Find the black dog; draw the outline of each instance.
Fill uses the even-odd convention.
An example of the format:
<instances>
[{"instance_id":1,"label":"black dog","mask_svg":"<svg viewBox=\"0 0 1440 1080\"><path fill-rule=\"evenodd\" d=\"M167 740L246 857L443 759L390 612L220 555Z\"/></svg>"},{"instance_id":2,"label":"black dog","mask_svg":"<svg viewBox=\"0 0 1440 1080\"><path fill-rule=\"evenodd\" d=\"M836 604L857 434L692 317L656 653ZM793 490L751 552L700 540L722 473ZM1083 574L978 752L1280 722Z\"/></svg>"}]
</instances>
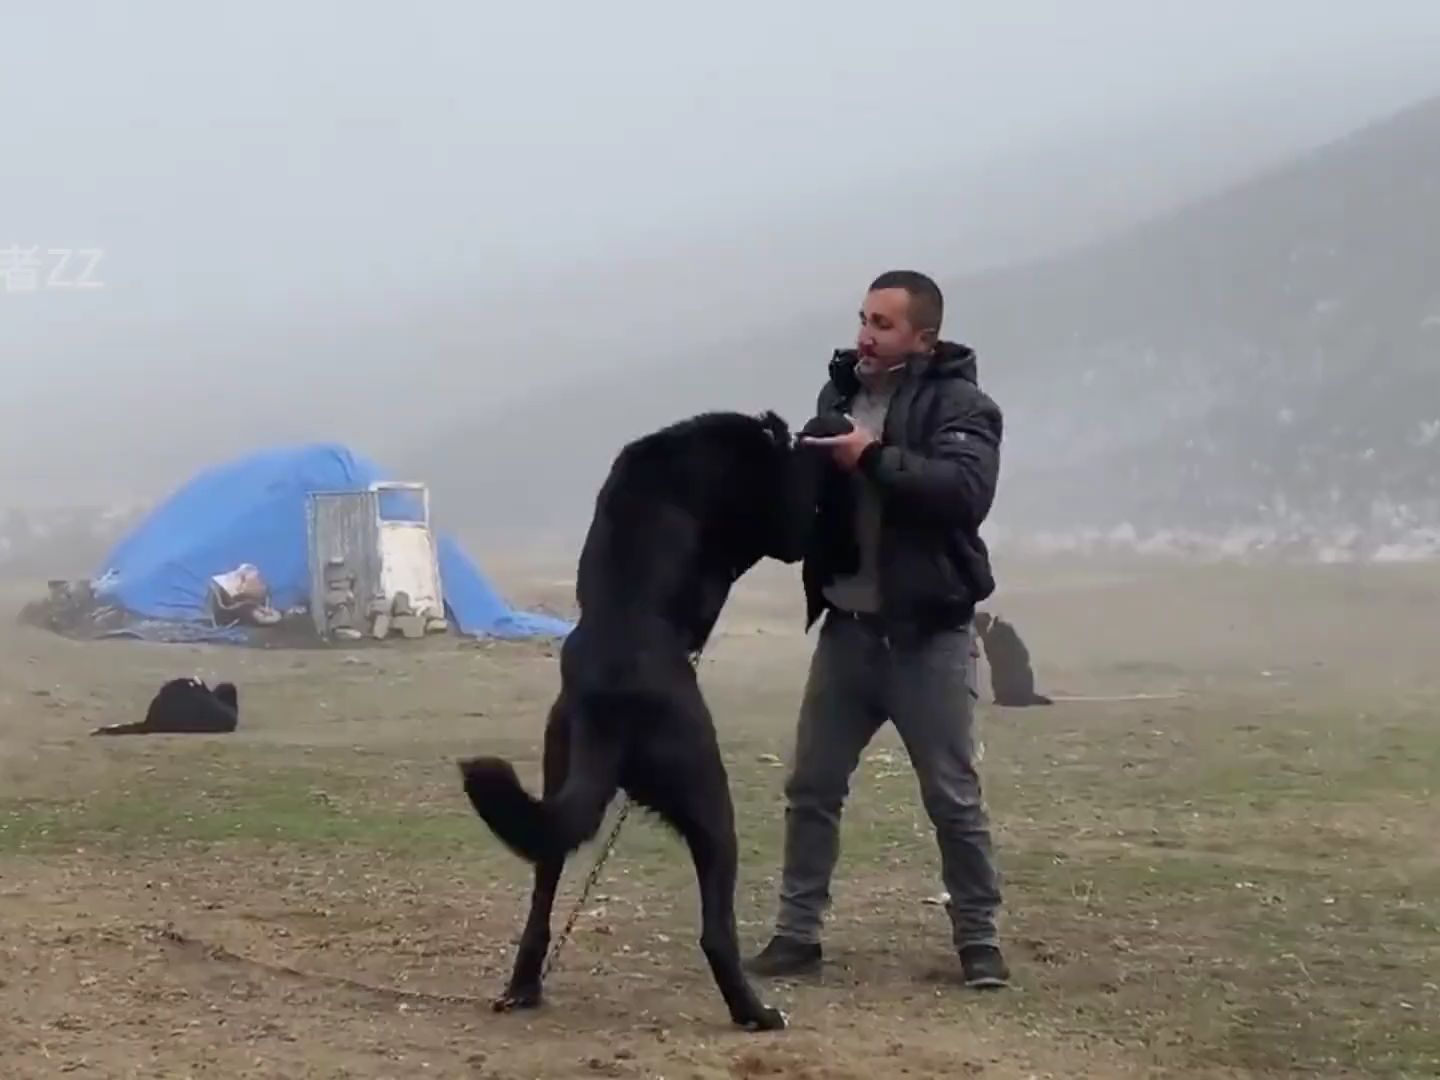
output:
<instances>
[{"instance_id":1,"label":"black dog","mask_svg":"<svg viewBox=\"0 0 1440 1080\"><path fill-rule=\"evenodd\" d=\"M202 681L191 678L177 678L165 683L151 701L143 721L109 725L94 730L91 735L117 735L159 733L231 733L238 727L238 692L233 683L221 682L212 690Z\"/></svg>"},{"instance_id":2,"label":"black dog","mask_svg":"<svg viewBox=\"0 0 1440 1080\"><path fill-rule=\"evenodd\" d=\"M984 647L985 656L991 671L992 694L995 704L1005 707L1047 706L1053 704L1050 698L1037 692L1029 650L1012 624L1002 618L981 612L974 617L976 631Z\"/></svg>"},{"instance_id":3,"label":"black dog","mask_svg":"<svg viewBox=\"0 0 1440 1080\"><path fill-rule=\"evenodd\" d=\"M543 802L526 792L509 762L489 756L460 763L466 794L478 813L508 848L536 866L531 904L507 991L494 1003L497 1012L539 1005L553 902L567 855L595 834L619 788L674 828L690 848L702 902L701 946L734 1023L756 1030L782 1029L784 1016L761 1002L741 970L734 910L737 852L732 800L710 713L691 662L706 643L734 582L764 556L793 564L803 556L813 522L821 453L797 448L783 419L711 412L663 429L624 447L599 493L577 571L577 596L581 615L561 650L561 689L548 715L543 750Z\"/></svg>"}]
</instances>

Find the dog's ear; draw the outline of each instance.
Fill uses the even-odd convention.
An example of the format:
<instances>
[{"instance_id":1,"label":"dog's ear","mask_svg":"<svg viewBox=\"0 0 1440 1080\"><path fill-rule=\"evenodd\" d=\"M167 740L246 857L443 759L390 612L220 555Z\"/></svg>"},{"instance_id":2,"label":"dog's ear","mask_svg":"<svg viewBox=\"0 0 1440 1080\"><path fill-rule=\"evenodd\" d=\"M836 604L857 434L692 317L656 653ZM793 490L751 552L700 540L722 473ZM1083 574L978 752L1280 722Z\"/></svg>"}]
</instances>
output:
<instances>
[{"instance_id":1,"label":"dog's ear","mask_svg":"<svg viewBox=\"0 0 1440 1080\"><path fill-rule=\"evenodd\" d=\"M771 409L758 414L757 418L763 429L772 441L779 447L788 448L791 442L791 437L789 427L786 421Z\"/></svg>"}]
</instances>

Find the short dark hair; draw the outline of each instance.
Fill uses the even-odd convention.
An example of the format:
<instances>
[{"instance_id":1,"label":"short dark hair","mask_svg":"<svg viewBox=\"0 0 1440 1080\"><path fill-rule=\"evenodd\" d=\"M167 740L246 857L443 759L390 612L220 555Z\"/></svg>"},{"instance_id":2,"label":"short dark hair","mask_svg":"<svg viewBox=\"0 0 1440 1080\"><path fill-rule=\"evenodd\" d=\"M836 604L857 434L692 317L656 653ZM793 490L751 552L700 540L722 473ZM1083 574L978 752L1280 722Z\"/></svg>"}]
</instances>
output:
<instances>
[{"instance_id":1,"label":"short dark hair","mask_svg":"<svg viewBox=\"0 0 1440 1080\"><path fill-rule=\"evenodd\" d=\"M881 274L871 283L869 291L901 288L909 295L909 315L911 323L919 329L939 332L942 324L944 304L942 292L934 280L921 272L910 270L892 270Z\"/></svg>"}]
</instances>

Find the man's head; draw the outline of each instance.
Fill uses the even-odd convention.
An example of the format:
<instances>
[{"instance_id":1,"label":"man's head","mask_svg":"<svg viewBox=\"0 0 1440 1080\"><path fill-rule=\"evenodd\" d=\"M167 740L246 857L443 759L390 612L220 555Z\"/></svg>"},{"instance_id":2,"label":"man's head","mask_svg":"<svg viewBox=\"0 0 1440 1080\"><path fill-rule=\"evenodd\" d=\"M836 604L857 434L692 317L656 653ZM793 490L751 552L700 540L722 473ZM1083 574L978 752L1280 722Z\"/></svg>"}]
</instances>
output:
<instances>
[{"instance_id":1,"label":"man's head","mask_svg":"<svg viewBox=\"0 0 1440 1080\"><path fill-rule=\"evenodd\" d=\"M937 284L930 277L915 271L897 270L883 273L872 282L862 304L856 342L862 367L874 371L883 371L902 364L910 355L931 353L938 339L943 316L943 296Z\"/></svg>"}]
</instances>

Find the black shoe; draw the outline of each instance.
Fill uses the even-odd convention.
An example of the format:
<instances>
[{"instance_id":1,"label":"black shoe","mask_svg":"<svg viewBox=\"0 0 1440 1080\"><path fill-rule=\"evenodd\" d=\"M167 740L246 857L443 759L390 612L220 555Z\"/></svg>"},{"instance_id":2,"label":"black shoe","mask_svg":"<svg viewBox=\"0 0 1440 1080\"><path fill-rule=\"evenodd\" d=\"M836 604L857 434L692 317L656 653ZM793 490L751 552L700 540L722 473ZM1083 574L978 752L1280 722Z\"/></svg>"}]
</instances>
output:
<instances>
[{"instance_id":1,"label":"black shoe","mask_svg":"<svg viewBox=\"0 0 1440 1080\"><path fill-rule=\"evenodd\" d=\"M744 968L752 974L764 977L788 977L812 974L819 971L822 961L822 947L817 943L806 943L776 935L760 953L744 962Z\"/></svg>"},{"instance_id":2,"label":"black shoe","mask_svg":"<svg viewBox=\"0 0 1440 1080\"><path fill-rule=\"evenodd\" d=\"M973 989L1000 989L1009 985L1010 972L1001 952L997 947L989 945L971 945L960 949L960 958L966 986Z\"/></svg>"}]
</instances>

